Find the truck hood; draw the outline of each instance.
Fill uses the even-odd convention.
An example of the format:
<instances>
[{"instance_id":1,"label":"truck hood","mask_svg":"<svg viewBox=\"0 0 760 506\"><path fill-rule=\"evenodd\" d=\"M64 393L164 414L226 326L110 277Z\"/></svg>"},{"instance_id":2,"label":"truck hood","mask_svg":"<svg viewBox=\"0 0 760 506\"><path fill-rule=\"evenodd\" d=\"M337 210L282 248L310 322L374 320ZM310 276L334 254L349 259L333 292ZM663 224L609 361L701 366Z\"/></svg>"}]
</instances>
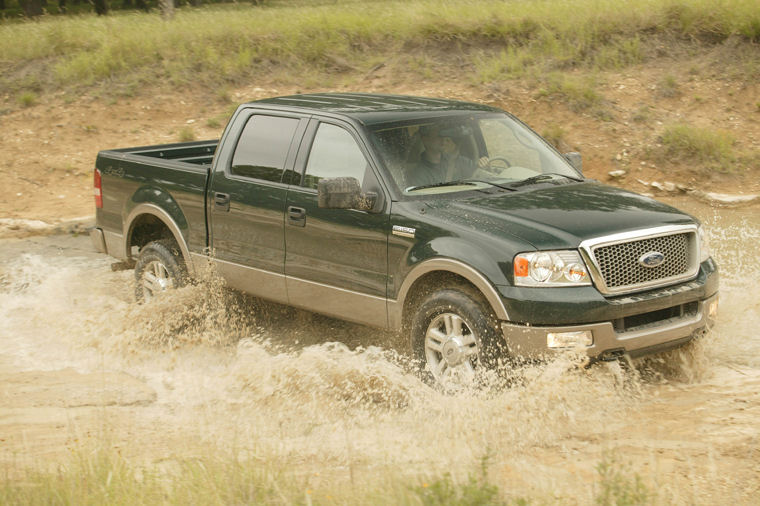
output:
<instances>
[{"instance_id":1,"label":"truck hood","mask_svg":"<svg viewBox=\"0 0 760 506\"><path fill-rule=\"evenodd\" d=\"M497 195L478 196L456 201L428 201L429 211L443 221L462 226L472 231L517 237L539 249L575 248L584 240L622 232L666 225L691 224L696 221L693 217L672 207L647 197L591 181L578 184L566 184L558 186L544 186Z\"/></svg>"}]
</instances>

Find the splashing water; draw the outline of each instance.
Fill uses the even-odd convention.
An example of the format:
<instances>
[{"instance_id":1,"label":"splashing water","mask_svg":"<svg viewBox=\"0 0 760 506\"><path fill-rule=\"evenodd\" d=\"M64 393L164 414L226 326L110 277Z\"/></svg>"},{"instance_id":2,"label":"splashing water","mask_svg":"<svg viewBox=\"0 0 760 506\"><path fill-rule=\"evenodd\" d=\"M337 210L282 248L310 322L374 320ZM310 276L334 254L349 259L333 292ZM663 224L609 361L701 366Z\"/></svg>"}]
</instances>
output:
<instances>
[{"instance_id":1,"label":"splashing water","mask_svg":"<svg viewBox=\"0 0 760 506\"><path fill-rule=\"evenodd\" d=\"M408 357L405 338L254 300L231 291L212 276L143 305L133 302L133 271L111 272L109 259L88 252L84 242L62 255L50 255L46 249L15 255L29 243L6 243L0 270L0 337L5 346L0 372L73 369L83 374L110 371L124 372L156 392L155 401L127 410L133 418L146 420L118 429L148 441L147 458L163 458L166 449L155 441L193 441L291 463L298 473L324 472L339 482L370 481L391 469L419 477L451 472L465 477L487 454L491 473L502 490L546 498L571 497L578 503L593 502L594 466L610 448L632 458L638 473L657 485L660 496L677 503L702 502L719 497L724 485L707 470L755 485L752 466L735 452L744 445L757 449L756 418L760 380L760 295L758 251L760 219L700 209L710 233L711 249L721 268L721 310L718 324L705 338L685 348L630 363L601 363L585 369L582 357L560 356L547 363L525 365L476 390L445 395L421 381ZM740 411L732 399L743 398L748 404ZM145 427L172 427L169 433ZM738 503L747 498L737 491Z\"/></svg>"}]
</instances>

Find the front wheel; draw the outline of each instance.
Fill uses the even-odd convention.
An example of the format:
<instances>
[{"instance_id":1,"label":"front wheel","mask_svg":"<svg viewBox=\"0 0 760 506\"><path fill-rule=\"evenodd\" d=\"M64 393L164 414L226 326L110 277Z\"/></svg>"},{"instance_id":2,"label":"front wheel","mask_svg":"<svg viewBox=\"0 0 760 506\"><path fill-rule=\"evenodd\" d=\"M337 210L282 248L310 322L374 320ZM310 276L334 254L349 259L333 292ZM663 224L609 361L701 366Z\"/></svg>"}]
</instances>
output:
<instances>
[{"instance_id":1,"label":"front wheel","mask_svg":"<svg viewBox=\"0 0 760 506\"><path fill-rule=\"evenodd\" d=\"M450 391L478 384L478 375L489 367L496 364L499 356L503 349L501 336L498 331L497 319L486 303L469 290L457 288L447 288L432 292L420 304L412 322L412 343L415 354L423 366L424 374L434 383Z\"/></svg>"},{"instance_id":2,"label":"front wheel","mask_svg":"<svg viewBox=\"0 0 760 506\"><path fill-rule=\"evenodd\" d=\"M183 286L187 278L187 271L179 249L175 241L170 239L155 241L149 243L141 249L135 268L136 286L135 290L137 301L148 300L166 290Z\"/></svg>"}]
</instances>

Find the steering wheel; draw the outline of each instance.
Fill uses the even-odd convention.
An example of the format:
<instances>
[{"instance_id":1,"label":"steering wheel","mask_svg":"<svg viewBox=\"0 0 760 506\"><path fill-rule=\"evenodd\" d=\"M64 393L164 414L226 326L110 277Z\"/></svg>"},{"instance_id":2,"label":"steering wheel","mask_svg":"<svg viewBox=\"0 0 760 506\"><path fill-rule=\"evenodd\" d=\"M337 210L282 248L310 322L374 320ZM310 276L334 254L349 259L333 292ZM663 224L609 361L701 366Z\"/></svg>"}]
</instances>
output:
<instances>
[{"instance_id":1,"label":"steering wheel","mask_svg":"<svg viewBox=\"0 0 760 506\"><path fill-rule=\"evenodd\" d=\"M487 169L493 172L501 171L510 168L512 165L510 161L505 157L497 156L498 157L493 157L488 160ZM505 166L501 167L502 163ZM494 162L498 162L495 165Z\"/></svg>"}]
</instances>

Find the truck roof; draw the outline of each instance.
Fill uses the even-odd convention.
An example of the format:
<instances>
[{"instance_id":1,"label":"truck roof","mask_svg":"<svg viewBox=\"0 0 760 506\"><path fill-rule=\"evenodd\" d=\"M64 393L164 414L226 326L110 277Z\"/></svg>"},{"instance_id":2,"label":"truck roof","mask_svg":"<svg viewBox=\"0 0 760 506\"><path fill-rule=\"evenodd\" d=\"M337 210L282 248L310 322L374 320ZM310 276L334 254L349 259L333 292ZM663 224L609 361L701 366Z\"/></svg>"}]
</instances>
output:
<instances>
[{"instance_id":1,"label":"truck roof","mask_svg":"<svg viewBox=\"0 0 760 506\"><path fill-rule=\"evenodd\" d=\"M481 104L447 99L385 94L357 93L315 93L269 98L251 102L250 105L268 105L275 106L279 109L296 110L302 112L319 112L348 117L367 125L421 117L438 116L455 112L504 112L499 109Z\"/></svg>"}]
</instances>

